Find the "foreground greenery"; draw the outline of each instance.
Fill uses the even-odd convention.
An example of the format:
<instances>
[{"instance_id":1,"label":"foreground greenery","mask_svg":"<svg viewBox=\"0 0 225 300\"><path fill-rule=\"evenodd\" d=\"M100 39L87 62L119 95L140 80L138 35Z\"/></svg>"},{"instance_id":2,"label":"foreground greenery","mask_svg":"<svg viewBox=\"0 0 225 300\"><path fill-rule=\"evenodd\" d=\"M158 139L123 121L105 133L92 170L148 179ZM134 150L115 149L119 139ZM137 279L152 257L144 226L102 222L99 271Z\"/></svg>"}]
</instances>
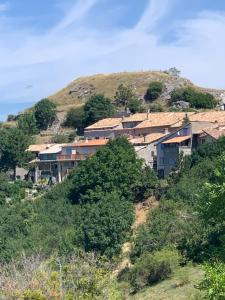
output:
<instances>
[{"instance_id":1,"label":"foreground greenery","mask_svg":"<svg viewBox=\"0 0 225 300\"><path fill-rule=\"evenodd\" d=\"M133 148L125 138L118 138L110 142L93 156L82 162L71 173L67 180L33 201L28 201L24 193L26 186L19 182L12 184L8 182L6 175L0 174L0 258L2 265L2 275L5 280L4 293L10 293L7 299L49 299L51 293L54 300L63 293L63 299L123 299L132 294L139 294L148 287L152 287L149 294L164 282L168 282L194 264L203 265L205 274L196 279L192 286L197 287L192 297L223 300L225 287L224 281L225 245L224 199L225 193L224 183L225 179L225 137L214 143L202 146L189 157L180 157L178 170L163 181L159 181L153 171L144 167L142 160L138 159ZM132 231L132 225L134 221L134 204L156 195L160 201L156 208L150 210L146 223ZM33 256L33 272L24 285L17 284L17 289L12 285L12 290L6 289L8 282L15 282L14 274L6 273L12 268L22 276L24 271L20 268L22 255L26 257L28 267ZM121 248L125 241L131 241L130 264L119 270L117 281L113 275L121 255ZM71 279L81 265L86 268L76 279L76 285ZM188 281L184 278L182 285L188 285ZM90 274L84 273L90 268ZM35 262L39 256L39 263Z\"/></svg>"},{"instance_id":2,"label":"foreground greenery","mask_svg":"<svg viewBox=\"0 0 225 300\"><path fill-rule=\"evenodd\" d=\"M152 170L142 169L142 162L137 158L132 146L123 137L111 142L104 148L98 151L96 155L83 162L74 170L66 181L54 188L39 200L32 202L26 202L14 201L9 203L5 202L0 208L0 214L3 221L0 225L0 234L1 238L0 251L1 261L7 261L23 252L30 254L40 251L48 256L55 251L63 254L71 251L76 247L91 251L96 251L111 257L119 253L122 244L130 230L134 219L134 210L132 202L136 201L143 195L150 195L158 181Z\"/></svg>"}]
</instances>

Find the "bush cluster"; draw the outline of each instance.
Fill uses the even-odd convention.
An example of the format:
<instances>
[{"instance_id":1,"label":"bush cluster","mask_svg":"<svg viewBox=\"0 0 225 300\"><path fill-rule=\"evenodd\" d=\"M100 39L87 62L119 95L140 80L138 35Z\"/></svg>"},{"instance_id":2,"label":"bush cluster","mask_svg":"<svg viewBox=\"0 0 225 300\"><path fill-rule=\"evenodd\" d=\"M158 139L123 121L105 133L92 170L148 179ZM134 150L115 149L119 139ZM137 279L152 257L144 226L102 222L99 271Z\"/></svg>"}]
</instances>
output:
<instances>
[{"instance_id":1,"label":"bush cluster","mask_svg":"<svg viewBox=\"0 0 225 300\"><path fill-rule=\"evenodd\" d=\"M112 141L93 156L82 162L69 176L67 180L53 188L38 201L32 202L17 202L0 206L0 212L4 221L0 225L1 242L0 247L0 257L2 261L6 261L24 251L29 254L41 249L44 254L49 255L53 252L68 253L78 246L88 251L96 251L109 257L117 255L125 238L130 232L134 217L134 210L133 203L151 194L157 184L157 179L152 170L144 170L142 161L138 159L133 148L125 138L119 138Z\"/></svg>"},{"instance_id":2,"label":"bush cluster","mask_svg":"<svg viewBox=\"0 0 225 300\"><path fill-rule=\"evenodd\" d=\"M176 250L164 249L164 250L153 252L151 253L147 252L142 255L135 263L130 269L122 271L123 272L119 275L119 279L128 281L132 285L133 292L137 292L147 286L152 285L161 281L169 277L175 269L179 266L180 256Z\"/></svg>"},{"instance_id":3,"label":"bush cluster","mask_svg":"<svg viewBox=\"0 0 225 300\"><path fill-rule=\"evenodd\" d=\"M154 81L150 83L146 93L145 96L145 100L151 102L155 100L160 96L164 89L165 88L163 83L159 81Z\"/></svg>"},{"instance_id":4,"label":"bush cluster","mask_svg":"<svg viewBox=\"0 0 225 300\"><path fill-rule=\"evenodd\" d=\"M191 87L187 87L185 88L181 88L173 90L171 94L171 103L173 103L179 101L184 101L190 103L190 107L200 109L202 108L211 109L215 107L217 103L212 94L206 93L201 92Z\"/></svg>"}]
</instances>

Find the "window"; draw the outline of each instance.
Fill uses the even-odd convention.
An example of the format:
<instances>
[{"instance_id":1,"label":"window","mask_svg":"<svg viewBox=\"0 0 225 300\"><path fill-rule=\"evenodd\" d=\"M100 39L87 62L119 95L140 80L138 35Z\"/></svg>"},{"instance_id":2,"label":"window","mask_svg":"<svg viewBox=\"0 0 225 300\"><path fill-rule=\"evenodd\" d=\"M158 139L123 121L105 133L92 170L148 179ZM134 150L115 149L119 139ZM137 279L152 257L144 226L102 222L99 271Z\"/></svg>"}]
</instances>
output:
<instances>
[{"instance_id":1,"label":"window","mask_svg":"<svg viewBox=\"0 0 225 300\"><path fill-rule=\"evenodd\" d=\"M204 138L201 139L201 144L204 144L206 141L206 139Z\"/></svg>"}]
</instances>

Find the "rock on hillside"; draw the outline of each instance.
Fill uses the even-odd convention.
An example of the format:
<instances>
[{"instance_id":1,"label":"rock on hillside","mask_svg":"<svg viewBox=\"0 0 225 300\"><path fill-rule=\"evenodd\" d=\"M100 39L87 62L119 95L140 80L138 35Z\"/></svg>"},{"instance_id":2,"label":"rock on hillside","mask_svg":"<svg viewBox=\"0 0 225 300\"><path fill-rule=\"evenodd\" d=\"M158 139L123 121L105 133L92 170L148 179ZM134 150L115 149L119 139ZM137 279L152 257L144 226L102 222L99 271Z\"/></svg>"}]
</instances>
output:
<instances>
[{"instance_id":1,"label":"rock on hillside","mask_svg":"<svg viewBox=\"0 0 225 300\"><path fill-rule=\"evenodd\" d=\"M195 86L190 80L183 78L170 75L164 72L151 71L146 71L144 72L128 72L108 74L109 75L102 74L86 77L79 78L57 93L49 98L57 104L59 112L66 112L72 107L80 106L92 95L96 93L103 93L112 100L118 87L121 83L132 86L136 92L137 96L141 99L143 98L148 86L151 81L160 81L164 83L167 88L161 97L160 102L165 105L170 97L171 91L176 88L190 86ZM222 100L225 94L223 90L203 89L205 88L195 87L206 92L212 93L218 100Z\"/></svg>"}]
</instances>

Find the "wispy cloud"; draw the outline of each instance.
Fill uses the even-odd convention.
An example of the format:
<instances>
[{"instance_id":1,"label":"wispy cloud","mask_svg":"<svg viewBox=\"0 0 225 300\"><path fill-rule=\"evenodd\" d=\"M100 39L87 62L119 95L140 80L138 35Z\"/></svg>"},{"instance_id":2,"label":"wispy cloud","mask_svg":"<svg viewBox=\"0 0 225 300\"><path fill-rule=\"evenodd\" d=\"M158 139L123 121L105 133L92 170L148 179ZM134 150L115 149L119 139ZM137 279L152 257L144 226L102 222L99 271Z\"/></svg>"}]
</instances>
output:
<instances>
[{"instance_id":1,"label":"wispy cloud","mask_svg":"<svg viewBox=\"0 0 225 300\"><path fill-rule=\"evenodd\" d=\"M0 44L0 102L9 101L20 102L37 100L54 92L78 76L99 73L105 73L117 71L156 69L164 69L175 66L182 70L184 75L192 79L197 83L207 86L222 87L224 83L224 75L225 63L223 59L225 51L225 42L223 38L225 30L225 15L220 12L202 12L195 17L178 23L176 28L177 36L175 42L168 44L161 44L155 31L160 22L171 9L171 1L175 6L176 0L151 0L136 25L130 28L121 28L116 26L111 30L103 28L97 29L85 25L88 15L99 0L78 0L73 8L64 15L61 21L54 26L54 30L46 30L45 34L41 35L26 28L18 28L8 18L7 27L0 17L0 39L5 42ZM26 89L26 85L32 85L32 89Z\"/></svg>"},{"instance_id":2,"label":"wispy cloud","mask_svg":"<svg viewBox=\"0 0 225 300\"><path fill-rule=\"evenodd\" d=\"M57 31L65 29L69 26L78 21L84 18L88 13L91 9L99 0L78 0L77 2L70 10L61 21L54 29L54 31Z\"/></svg>"},{"instance_id":3,"label":"wispy cloud","mask_svg":"<svg viewBox=\"0 0 225 300\"><path fill-rule=\"evenodd\" d=\"M149 31L153 29L164 15L171 9L174 3L174 0L149 0L146 8L142 16L136 26L136 29L140 30Z\"/></svg>"},{"instance_id":4,"label":"wispy cloud","mask_svg":"<svg viewBox=\"0 0 225 300\"><path fill-rule=\"evenodd\" d=\"M10 6L9 2L3 2L5 3L0 3L0 13L3 12L7 11L8 10Z\"/></svg>"}]
</instances>

